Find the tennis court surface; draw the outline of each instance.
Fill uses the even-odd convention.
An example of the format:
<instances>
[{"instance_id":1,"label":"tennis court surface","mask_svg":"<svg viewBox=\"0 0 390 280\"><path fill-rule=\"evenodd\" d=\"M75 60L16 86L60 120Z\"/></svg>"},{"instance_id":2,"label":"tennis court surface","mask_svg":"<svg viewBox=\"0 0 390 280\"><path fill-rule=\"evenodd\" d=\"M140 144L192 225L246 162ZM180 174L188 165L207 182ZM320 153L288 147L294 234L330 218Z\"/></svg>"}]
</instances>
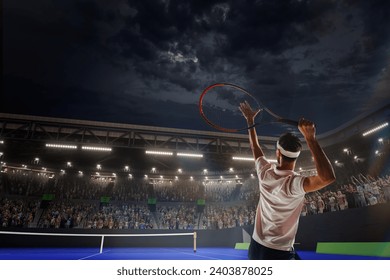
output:
<instances>
[{"instance_id":1,"label":"tennis court surface","mask_svg":"<svg viewBox=\"0 0 390 280\"><path fill-rule=\"evenodd\" d=\"M200 247L195 254L192 248L106 248L101 254L97 248L0 248L0 260L247 260L247 250L237 250L233 248L210 247L204 248ZM323 254L310 251L297 251L303 260L390 260L390 257L361 256L355 255L329 254Z\"/></svg>"}]
</instances>

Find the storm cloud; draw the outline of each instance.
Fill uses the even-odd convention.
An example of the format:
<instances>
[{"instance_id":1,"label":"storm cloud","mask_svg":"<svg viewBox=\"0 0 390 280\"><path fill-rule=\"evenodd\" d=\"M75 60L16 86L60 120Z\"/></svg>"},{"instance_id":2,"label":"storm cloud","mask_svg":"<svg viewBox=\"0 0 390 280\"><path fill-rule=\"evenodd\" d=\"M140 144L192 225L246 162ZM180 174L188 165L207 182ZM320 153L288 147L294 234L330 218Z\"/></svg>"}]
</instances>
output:
<instances>
[{"instance_id":1,"label":"storm cloud","mask_svg":"<svg viewBox=\"0 0 390 280\"><path fill-rule=\"evenodd\" d=\"M194 129L208 129L196 112L199 93L209 84L223 81L237 84L249 90L274 111L289 118L307 117L315 121L321 133L333 129L366 111L389 102L390 1L324 1L134 1L117 0L113 1L52 1L4 0L3 5L4 22L3 27L3 99L0 110L5 112L139 124Z\"/></svg>"}]
</instances>

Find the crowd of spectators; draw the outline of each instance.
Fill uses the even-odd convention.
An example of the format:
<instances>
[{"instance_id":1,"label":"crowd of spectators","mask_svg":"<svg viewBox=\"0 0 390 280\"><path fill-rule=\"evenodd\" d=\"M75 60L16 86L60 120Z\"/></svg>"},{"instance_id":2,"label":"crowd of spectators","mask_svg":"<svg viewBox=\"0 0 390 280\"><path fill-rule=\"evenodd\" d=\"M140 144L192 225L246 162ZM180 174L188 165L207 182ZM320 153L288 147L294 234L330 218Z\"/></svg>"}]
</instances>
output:
<instances>
[{"instance_id":1,"label":"crowd of spectators","mask_svg":"<svg viewBox=\"0 0 390 280\"><path fill-rule=\"evenodd\" d=\"M83 225L84 228L97 229L152 229L154 228L150 211L146 205L132 204L131 205L125 204L119 205L111 205L103 206L99 209L93 212L89 213Z\"/></svg>"},{"instance_id":2,"label":"crowd of spectators","mask_svg":"<svg viewBox=\"0 0 390 280\"><path fill-rule=\"evenodd\" d=\"M324 189L318 192L310 193L305 196L305 202L302 211L302 216L318 214L329 212L342 211L346 209L364 207L381 203L390 202L390 177L389 175L377 178L376 179L369 176L366 177L360 174L358 177L352 176L351 179L351 183L343 184Z\"/></svg>"},{"instance_id":3,"label":"crowd of spectators","mask_svg":"<svg viewBox=\"0 0 390 280\"><path fill-rule=\"evenodd\" d=\"M184 182L177 180L154 180L152 182L155 195L158 201L167 202L194 202L199 198L203 197L204 190L202 186L199 182L195 181L190 181Z\"/></svg>"},{"instance_id":4,"label":"crowd of spectators","mask_svg":"<svg viewBox=\"0 0 390 280\"><path fill-rule=\"evenodd\" d=\"M174 205L170 206L158 206L157 209L158 224L160 229L181 229L190 230L194 229L197 225L199 218L196 206L190 205Z\"/></svg>"},{"instance_id":5,"label":"crowd of spectators","mask_svg":"<svg viewBox=\"0 0 390 280\"><path fill-rule=\"evenodd\" d=\"M107 205L103 206L99 204L95 203L69 201L67 202L58 201L56 202L51 202L48 207L42 214L37 227L44 228L75 228L98 229L151 229L154 228L150 211L146 205L131 204L113 205Z\"/></svg>"},{"instance_id":6,"label":"crowd of spectators","mask_svg":"<svg viewBox=\"0 0 390 280\"><path fill-rule=\"evenodd\" d=\"M29 170L17 169L11 169L6 172L0 174L0 191L5 194L12 195L27 196L25 197L35 196L39 197L46 193L54 194L57 199L65 200L80 199L100 199L100 197L107 196L119 201L145 201L148 196L148 183L141 179L135 179L127 177L116 177L112 176L108 177L84 176L80 174L54 174L46 172L37 172Z\"/></svg>"},{"instance_id":7,"label":"crowd of spectators","mask_svg":"<svg viewBox=\"0 0 390 280\"><path fill-rule=\"evenodd\" d=\"M163 180L159 182L125 177L117 177L103 178L65 174L54 176L49 173L41 173L17 169L0 173L0 227L27 227L36 226L44 228L144 229L158 228L165 229L220 229L253 224L259 192L258 180L254 177L250 177L242 182L217 180L212 182ZM390 202L390 175L375 178L361 175L351 177L350 181L344 184L332 185L317 192L306 194L301 216L320 214L327 212L344 211L347 209L363 207ZM54 194L54 199L46 208L39 211L42 194ZM146 203L149 198L156 198L157 202L156 214L152 214ZM201 213L196 205L197 199L204 199L207 203ZM101 197L109 197L112 204L104 205L100 204ZM39 212L39 220L33 222Z\"/></svg>"},{"instance_id":8,"label":"crowd of spectators","mask_svg":"<svg viewBox=\"0 0 390 280\"><path fill-rule=\"evenodd\" d=\"M32 196L40 196L46 191L51 189L50 187L54 181L51 181L49 173L41 173L29 171L18 169L13 169L5 173L1 173L0 178L0 190L4 193L9 195Z\"/></svg>"},{"instance_id":9,"label":"crowd of spectators","mask_svg":"<svg viewBox=\"0 0 390 280\"><path fill-rule=\"evenodd\" d=\"M38 222L38 227L43 228L74 228L81 227L82 221L89 215L87 214L93 213L96 208L96 203L91 203L79 201L67 201L57 200L49 203L47 208L43 212Z\"/></svg>"},{"instance_id":10,"label":"crowd of spectators","mask_svg":"<svg viewBox=\"0 0 390 280\"><path fill-rule=\"evenodd\" d=\"M240 187L241 189L241 184L237 184L236 180L226 181L218 180L216 181L208 181L205 185L205 197L206 201L217 202L225 202L235 200L239 192Z\"/></svg>"},{"instance_id":11,"label":"crowd of spectators","mask_svg":"<svg viewBox=\"0 0 390 280\"><path fill-rule=\"evenodd\" d=\"M255 205L258 203L259 197L259 185L258 181L256 177L252 177L242 182L243 183L239 195L239 201L243 201L247 204L251 205Z\"/></svg>"},{"instance_id":12,"label":"crowd of spectators","mask_svg":"<svg viewBox=\"0 0 390 280\"><path fill-rule=\"evenodd\" d=\"M142 179L133 178L117 176L115 180L114 188L111 194L112 200L119 201L128 201L139 202L146 201L148 197L152 196L149 184Z\"/></svg>"},{"instance_id":13,"label":"crowd of spectators","mask_svg":"<svg viewBox=\"0 0 390 280\"><path fill-rule=\"evenodd\" d=\"M253 225L255 220L256 207L253 205L240 205L224 206L216 204L211 205L207 205L204 210L202 220L201 229L222 229L227 228L240 227L248 225Z\"/></svg>"},{"instance_id":14,"label":"crowd of spectators","mask_svg":"<svg viewBox=\"0 0 390 280\"><path fill-rule=\"evenodd\" d=\"M17 199L17 200L13 199L4 198L0 199L0 227L32 227L33 222L40 205L40 201L38 200Z\"/></svg>"}]
</instances>

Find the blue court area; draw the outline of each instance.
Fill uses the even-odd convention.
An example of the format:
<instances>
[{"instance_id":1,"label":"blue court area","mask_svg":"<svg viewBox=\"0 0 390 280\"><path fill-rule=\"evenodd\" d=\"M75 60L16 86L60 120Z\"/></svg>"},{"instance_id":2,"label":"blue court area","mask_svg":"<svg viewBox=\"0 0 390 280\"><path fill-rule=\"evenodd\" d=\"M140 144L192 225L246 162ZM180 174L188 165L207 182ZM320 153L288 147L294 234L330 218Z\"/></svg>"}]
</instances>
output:
<instances>
[{"instance_id":1,"label":"blue court area","mask_svg":"<svg viewBox=\"0 0 390 280\"><path fill-rule=\"evenodd\" d=\"M314 251L298 251L299 256L304 260L390 260L390 257L369 256L355 255L335 254L330 254L318 253Z\"/></svg>"},{"instance_id":2,"label":"blue court area","mask_svg":"<svg viewBox=\"0 0 390 280\"><path fill-rule=\"evenodd\" d=\"M199 248L195 254L192 248L105 248L101 254L98 248L0 248L0 260L243 260L247 259L247 251L240 250L236 250L233 248Z\"/></svg>"},{"instance_id":3,"label":"blue court area","mask_svg":"<svg viewBox=\"0 0 390 280\"><path fill-rule=\"evenodd\" d=\"M247 250L237 250L233 248L222 248L218 247L212 248L199 248L195 254L191 248L107 248L100 254L99 249L95 248L0 248L0 260L247 260ZM303 260L390 260L390 258L382 257L348 255L332 254L322 254L310 251L297 251Z\"/></svg>"}]
</instances>

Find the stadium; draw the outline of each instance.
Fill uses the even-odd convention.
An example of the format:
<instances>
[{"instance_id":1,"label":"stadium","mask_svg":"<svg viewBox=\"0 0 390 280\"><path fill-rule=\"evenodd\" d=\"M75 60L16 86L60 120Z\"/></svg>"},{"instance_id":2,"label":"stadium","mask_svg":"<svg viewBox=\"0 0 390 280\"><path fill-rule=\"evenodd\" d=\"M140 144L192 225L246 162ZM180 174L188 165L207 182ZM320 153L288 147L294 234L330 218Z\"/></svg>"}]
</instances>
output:
<instances>
[{"instance_id":1,"label":"stadium","mask_svg":"<svg viewBox=\"0 0 390 280\"><path fill-rule=\"evenodd\" d=\"M107 258L198 259L246 259L246 249L252 232L259 192L256 174L247 135L128 124L0 113L0 148L1 166L0 181L1 207L0 211L1 247L16 250L20 248L85 248L94 252L100 247L100 254L92 254L91 259ZM318 137L335 170L337 181L320 191L307 194L301 216L295 247L307 259L368 259L389 259L390 225L390 147L389 128L390 106L387 104L364 114ZM305 146L295 172L311 176L316 169L310 153ZM275 158L276 137L260 136L262 147L269 159ZM46 258L78 258L80 253L58 254L50 250ZM148 255L149 249L159 252L158 248L171 252ZM22 257L15 253L14 257L35 258L34 252L28 255L25 251ZM144 252L131 255L125 248ZM119 254L111 258L107 248ZM212 253L203 253L212 248Z\"/></svg>"},{"instance_id":2,"label":"stadium","mask_svg":"<svg viewBox=\"0 0 390 280\"><path fill-rule=\"evenodd\" d=\"M120 276L135 276L134 272L163 270L164 274L148 274L143 276L173 277L167 271L185 270L179 276L216 276L228 278L267 275L281 280L296 275L300 280L317 276L347 278L380 278L390 259L390 105L389 101L390 75L390 0L350 0L228 1L159 0L147 1L120 0L110 1L84 0L53 1L7 0L3 2L0 119L0 269L4 278L52 279L84 278L105 279ZM298 263L278 260L304 260Z\"/></svg>"}]
</instances>

